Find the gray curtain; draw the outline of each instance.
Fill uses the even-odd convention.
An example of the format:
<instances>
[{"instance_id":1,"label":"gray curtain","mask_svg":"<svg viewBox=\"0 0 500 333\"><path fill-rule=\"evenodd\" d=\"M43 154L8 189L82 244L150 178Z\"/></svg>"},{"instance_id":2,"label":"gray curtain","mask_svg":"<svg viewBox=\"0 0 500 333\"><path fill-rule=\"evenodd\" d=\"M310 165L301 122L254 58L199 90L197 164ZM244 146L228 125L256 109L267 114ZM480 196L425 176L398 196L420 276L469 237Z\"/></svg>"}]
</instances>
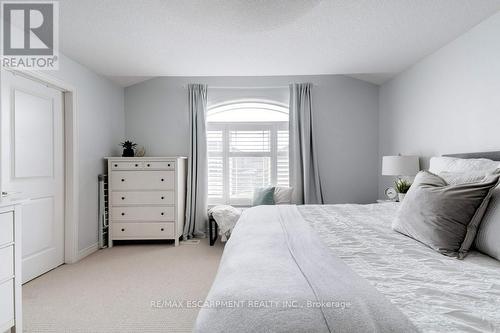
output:
<instances>
[{"instance_id":1,"label":"gray curtain","mask_svg":"<svg viewBox=\"0 0 500 333\"><path fill-rule=\"evenodd\" d=\"M208 186L207 182L208 174L206 127L207 89L207 85L197 84L188 84L188 103L190 134L188 169L187 200L186 201L186 221L184 229L183 238L186 239L196 237L205 237L207 228L207 190Z\"/></svg>"},{"instance_id":2,"label":"gray curtain","mask_svg":"<svg viewBox=\"0 0 500 333\"><path fill-rule=\"evenodd\" d=\"M317 151L315 145L313 121L312 100L312 84L308 83L290 84L290 119L289 123L290 137L290 181L291 185L294 189L294 199L297 204L323 204L324 202L317 158Z\"/></svg>"}]
</instances>

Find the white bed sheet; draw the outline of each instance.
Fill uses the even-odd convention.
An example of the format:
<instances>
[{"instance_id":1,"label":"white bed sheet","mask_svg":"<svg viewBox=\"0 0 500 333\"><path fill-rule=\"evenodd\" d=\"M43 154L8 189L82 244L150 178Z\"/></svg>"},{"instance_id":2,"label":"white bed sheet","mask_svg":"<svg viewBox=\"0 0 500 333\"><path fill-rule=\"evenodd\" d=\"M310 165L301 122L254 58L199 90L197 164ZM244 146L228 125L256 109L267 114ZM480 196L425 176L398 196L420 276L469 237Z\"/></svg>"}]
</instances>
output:
<instances>
[{"instance_id":1,"label":"white bed sheet","mask_svg":"<svg viewBox=\"0 0 500 333\"><path fill-rule=\"evenodd\" d=\"M397 305L422 332L500 332L500 262L483 254L473 251L463 260L447 257L436 252L416 241L391 230L391 224L398 207L398 203L382 203L369 205L313 205L299 206L299 210L305 219L318 233L323 242L355 271L371 283L393 303Z\"/></svg>"}]
</instances>

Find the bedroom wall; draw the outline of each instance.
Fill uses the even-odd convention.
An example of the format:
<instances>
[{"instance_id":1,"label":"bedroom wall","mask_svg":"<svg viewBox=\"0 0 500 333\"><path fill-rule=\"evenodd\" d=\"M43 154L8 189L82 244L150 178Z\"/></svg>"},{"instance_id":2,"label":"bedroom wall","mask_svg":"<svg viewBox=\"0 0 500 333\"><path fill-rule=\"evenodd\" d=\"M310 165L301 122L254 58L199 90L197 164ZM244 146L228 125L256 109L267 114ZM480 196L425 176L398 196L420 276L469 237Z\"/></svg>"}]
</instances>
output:
<instances>
[{"instance_id":1,"label":"bedroom wall","mask_svg":"<svg viewBox=\"0 0 500 333\"><path fill-rule=\"evenodd\" d=\"M498 128L500 123L500 45L499 41L500 21L500 13L497 13L454 41L421 61L395 78L380 87L380 156L399 153L407 155L412 154L421 156L422 167L427 168L429 157L449 153L455 153L500 150L500 132ZM378 194L382 197L383 191L390 183L390 179L380 176Z\"/></svg>"},{"instance_id":2,"label":"bedroom wall","mask_svg":"<svg viewBox=\"0 0 500 333\"><path fill-rule=\"evenodd\" d=\"M97 230L98 226L98 208L97 195L98 191L97 176L104 172L103 156L116 156L119 152L118 143L124 138L124 89L67 57L60 54L60 69L56 71L50 71L51 75L77 88L77 101L79 149L79 222L78 226L79 246L80 253L85 254L87 249L92 249L98 242Z\"/></svg>"},{"instance_id":3,"label":"bedroom wall","mask_svg":"<svg viewBox=\"0 0 500 333\"><path fill-rule=\"evenodd\" d=\"M378 87L369 83L343 76L324 76L278 77L167 77L157 78L125 88L125 109L126 137L146 146L148 156L171 155L187 155L189 142L187 103L187 83L206 83L210 86L285 86L292 82L311 82L315 84L313 95L314 113L319 154L320 173L325 187L325 198L328 203L341 203L354 202L365 203L372 202L377 198L378 178Z\"/></svg>"}]
</instances>

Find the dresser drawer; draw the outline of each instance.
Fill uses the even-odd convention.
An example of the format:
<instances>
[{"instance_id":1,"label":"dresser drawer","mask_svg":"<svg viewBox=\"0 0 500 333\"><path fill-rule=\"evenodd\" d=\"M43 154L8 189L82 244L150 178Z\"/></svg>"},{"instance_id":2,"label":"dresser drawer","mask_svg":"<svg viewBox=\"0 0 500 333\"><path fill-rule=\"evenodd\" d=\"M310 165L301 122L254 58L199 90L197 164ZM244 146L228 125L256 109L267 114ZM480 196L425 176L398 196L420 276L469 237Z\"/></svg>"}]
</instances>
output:
<instances>
[{"instance_id":1,"label":"dresser drawer","mask_svg":"<svg viewBox=\"0 0 500 333\"><path fill-rule=\"evenodd\" d=\"M174 171L116 171L111 173L112 190L173 190L175 186L174 181Z\"/></svg>"},{"instance_id":2,"label":"dresser drawer","mask_svg":"<svg viewBox=\"0 0 500 333\"><path fill-rule=\"evenodd\" d=\"M14 240L14 221L13 216L14 218L13 212L7 212L5 213L0 213L0 245L13 242Z\"/></svg>"},{"instance_id":3,"label":"dresser drawer","mask_svg":"<svg viewBox=\"0 0 500 333\"><path fill-rule=\"evenodd\" d=\"M11 244L11 246L0 248L0 281L3 281L9 278L12 278L14 274L14 262L13 264L14 256L14 248Z\"/></svg>"},{"instance_id":4,"label":"dresser drawer","mask_svg":"<svg viewBox=\"0 0 500 333\"><path fill-rule=\"evenodd\" d=\"M165 205L169 205L174 204L174 191L129 191L127 192L123 191L111 192L111 201L112 205L121 205L138 204Z\"/></svg>"},{"instance_id":5,"label":"dresser drawer","mask_svg":"<svg viewBox=\"0 0 500 333\"><path fill-rule=\"evenodd\" d=\"M149 207L127 207L111 207L111 219L116 220L125 220L148 221L174 221L175 207L159 207L155 206Z\"/></svg>"},{"instance_id":6,"label":"dresser drawer","mask_svg":"<svg viewBox=\"0 0 500 333\"><path fill-rule=\"evenodd\" d=\"M14 324L14 284L12 279L1 284L0 285L0 326L7 324Z\"/></svg>"},{"instance_id":7,"label":"dresser drawer","mask_svg":"<svg viewBox=\"0 0 500 333\"><path fill-rule=\"evenodd\" d=\"M144 168L148 170L152 169L157 170L175 170L175 162L173 161L145 161L144 164Z\"/></svg>"},{"instance_id":8,"label":"dresser drawer","mask_svg":"<svg viewBox=\"0 0 500 333\"><path fill-rule=\"evenodd\" d=\"M168 223L113 223L111 224L113 236L113 239L171 239L175 238L175 231L174 222Z\"/></svg>"},{"instance_id":9,"label":"dresser drawer","mask_svg":"<svg viewBox=\"0 0 500 333\"><path fill-rule=\"evenodd\" d=\"M125 161L121 162L112 162L111 165L111 169L114 170L133 170L142 169L144 165L142 161L136 161L138 162L130 161Z\"/></svg>"}]
</instances>

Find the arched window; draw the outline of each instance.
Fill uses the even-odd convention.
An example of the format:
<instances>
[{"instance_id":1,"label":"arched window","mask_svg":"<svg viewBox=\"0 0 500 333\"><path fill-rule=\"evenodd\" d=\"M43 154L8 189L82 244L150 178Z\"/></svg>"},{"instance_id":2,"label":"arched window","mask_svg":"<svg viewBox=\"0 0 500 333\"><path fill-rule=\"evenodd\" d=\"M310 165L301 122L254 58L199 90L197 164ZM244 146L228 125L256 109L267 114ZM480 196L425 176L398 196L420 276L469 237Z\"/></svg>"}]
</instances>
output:
<instances>
[{"instance_id":1,"label":"arched window","mask_svg":"<svg viewBox=\"0 0 500 333\"><path fill-rule=\"evenodd\" d=\"M289 106L270 101L260 100L237 100L210 106L207 112L208 169L209 173L208 186L208 196L209 204L251 205L254 189L259 187L274 186L289 186L289 149L288 128Z\"/></svg>"},{"instance_id":2,"label":"arched window","mask_svg":"<svg viewBox=\"0 0 500 333\"><path fill-rule=\"evenodd\" d=\"M272 101L253 100L246 100L244 101L232 101L211 106L207 111L207 121L210 122L288 122L289 113L289 109L287 105L283 105Z\"/></svg>"}]
</instances>

